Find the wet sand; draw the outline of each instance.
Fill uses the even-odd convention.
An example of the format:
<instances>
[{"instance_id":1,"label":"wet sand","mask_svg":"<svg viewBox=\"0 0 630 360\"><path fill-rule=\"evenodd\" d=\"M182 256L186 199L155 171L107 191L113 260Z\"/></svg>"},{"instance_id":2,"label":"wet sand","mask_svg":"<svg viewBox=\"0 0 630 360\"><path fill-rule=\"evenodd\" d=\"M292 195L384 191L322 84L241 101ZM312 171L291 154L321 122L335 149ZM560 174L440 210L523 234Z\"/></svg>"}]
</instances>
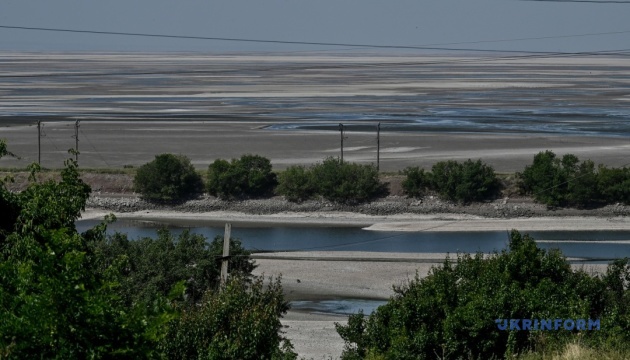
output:
<instances>
[{"instance_id":1,"label":"wet sand","mask_svg":"<svg viewBox=\"0 0 630 360\"><path fill-rule=\"evenodd\" d=\"M569 216L535 217L499 219L465 214L419 214L407 213L392 215L371 215L349 212L290 212L271 214L251 214L225 211L188 213L184 212L157 210L145 210L133 212L114 213L117 218L124 219L177 222L178 221L189 221L207 224L222 224L228 222L242 226L334 226L359 227L376 231L424 231L441 232L502 231L514 229L521 231L585 231L608 230L630 230L630 220L625 216L606 217L586 216ZM82 214L82 219L101 219L112 211L89 209Z\"/></svg>"},{"instance_id":2,"label":"wet sand","mask_svg":"<svg viewBox=\"0 0 630 360\"><path fill-rule=\"evenodd\" d=\"M256 260L258 267L255 271L256 275L275 276L282 275L282 284L288 300L320 300L346 298L387 299L394 294L392 285L402 285L415 276L416 272L422 277L426 276L433 266L439 266L447 254L428 254L349 252L304 252L294 253L265 254L266 258ZM335 323L347 324L347 317L298 311L289 311L282 321L286 335L293 343L300 356L317 359L339 358L343 349L343 342L336 332ZM583 269L589 273L599 273L605 271L606 265L574 264L573 269ZM325 260L332 259L343 256L346 261ZM370 261L371 258L379 261Z\"/></svg>"},{"instance_id":3,"label":"wet sand","mask_svg":"<svg viewBox=\"0 0 630 360\"><path fill-rule=\"evenodd\" d=\"M362 163L376 163L376 122L382 122L380 147L381 171L397 171L409 166L429 167L439 160L481 158L500 172L521 171L537 152L549 149L561 154L574 152L578 157L613 166L625 165L630 157L629 66L625 58L601 57L514 60L485 58L418 56L290 56L167 54L36 54L0 53L0 136L21 159L1 158L0 167L24 167L37 159L37 119L44 122L41 142L43 167L58 168L69 155L65 152L74 146L74 120L81 120L79 131L80 165L92 168L138 166L165 152L184 154L201 170L217 158L233 158L249 152L269 157L277 170L295 164L310 164L329 156L340 156L339 122L346 124L344 159Z\"/></svg>"},{"instance_id":4,"label":"wet sand","mask_svg":"<svg viewBox=\"0 0 630 360\"><path fill-rule=\"evenodd\" d=\"M92 122L80 126L79 163L84 168L120 168L124 166L139 166L151 160L159 153L174 153L187 155L198 169L204 169L217 158L232 159L247 153L263 155L271 159L274 169L279 170L295 164L312 164L330 156L340 156L339 132L264 130L259 122L158 123ZM438 161L449 160L483 159L499 172L518 172L531 162L535 153L551 149L558 154L573 153L581 159L588 159L611 166L625 166L630 160L630 145L625 138L570 136L486 134L427 134L404 132L388 133L382 132L381 139L380 170L385 171L397 171L409 166L418 166L429 168ZM37 130L35 125L0 128L0 137L8 140L9 148L22 159L0 158L0 167L23 167L37 160ZM44 167L57 168L63 166L63 160L69 157L67 150L74 147L73 123L50 123L45 125L46 137L42 138L42 163ZM376 162L375 133L350 133L344 143L344 160L368 164Z\"/></svg>"},{"instance_id":5,"label":"wet sand","mask_svg":"<svg viewBox=\"0 0 630 360\"><path fill-rule=\"evenodd\" d=\"M438 161L482 158L500 172L521 171L539 151L550 149L560 155L568 153L611 166L625 166L630 158L627 127L630 69L626 58L576 58L497 61L471 58L336 56L223 56L134 54L1 54L0 138L7 139L10 149L22 158L1 158L0 167L23 167L37 160L37 120L43 120L42 166L52 168L62 168L67 149L74 147L74 119L82 120L79 130L80 166L90 168L116 168L141 165L166 152L187 155L198 169L204 169L216 158L234 158L248 152L269 157L277 170L295 164L309 164L340 153L338 122L369 124L346 131L344 160L365 163L376 163L375 123L385 122L380 140L381 171L397 171L409 166L429 167ZM423 277L440 258L427 254L390 254L391 261L366 259L369 254L344 254L345 260L324 259L331 254L284 254L275 258L259 258L256 274L283 275L283 285L289 299L366 298L386 299L393 294L391 285L402 283L417 273ZM211 217L222 221L265 222L269 224L322 224L370 226L372 230L403 230L462 231L515 228L560 230L630 228L626 218L594 218L510 219L502 221L445 214L374 217L358 214L321 213L262 216L243 214L187 214L144 212L131 215L142 218ZM339 357L343 344L334 329L334 321L343 322L346 318L293 311L282 321L299 354L307 358ZM316 128L286 130L309 122L319 124ZM424 119L421 128L403 129L418 119ZM108 212L91 212L96 219Z\"/></svg>"}]
</instances>

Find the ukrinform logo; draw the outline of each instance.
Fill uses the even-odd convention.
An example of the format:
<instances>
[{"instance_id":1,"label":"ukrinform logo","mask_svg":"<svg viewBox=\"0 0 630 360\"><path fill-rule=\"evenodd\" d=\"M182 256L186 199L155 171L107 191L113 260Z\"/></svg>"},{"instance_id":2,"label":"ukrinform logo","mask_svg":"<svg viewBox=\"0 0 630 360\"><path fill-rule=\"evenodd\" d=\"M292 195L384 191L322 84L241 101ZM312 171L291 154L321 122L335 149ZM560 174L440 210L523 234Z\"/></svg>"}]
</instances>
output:
<instances>
[{"instance_id":1,"label":"ukrinform logo","mask_svg":"<svg viewBox=\"0 0 630 360\"><path fill-rule=\"evenodd\" d=\"M539 330L543 331L558 330L562 329L571 331L572 330L600 330L600 319L593 320L591 319L534 319L496 319L495 322L499 330Z\"/></svg>"}]
</instances>

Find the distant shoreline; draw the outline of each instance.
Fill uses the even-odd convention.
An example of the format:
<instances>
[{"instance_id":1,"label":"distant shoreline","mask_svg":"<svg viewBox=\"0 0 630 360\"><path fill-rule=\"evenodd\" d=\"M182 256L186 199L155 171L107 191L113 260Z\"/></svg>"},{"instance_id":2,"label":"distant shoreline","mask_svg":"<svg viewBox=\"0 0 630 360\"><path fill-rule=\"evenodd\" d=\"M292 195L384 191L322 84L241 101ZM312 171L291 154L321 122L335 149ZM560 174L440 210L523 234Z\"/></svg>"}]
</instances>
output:
<instances>
[{"instance_id":1,"label":"distant shoreline","mask_svg":"<svg viewBox=\"0 0 630 360\"><path fill-rule=\"evenodd\" d=\"M255 214L231 211L190 212L167 210L147 210L128 212L114 212L101 209L89 208L83 213L82 220L98 220L110 213L121 219L165 222L186 225L211 225L220 226L228 222L238 226L273 227L277 226L322 227L358 227L374 231L405 231L458 232L493 231L504 231L514 229L521 231L630 231L630 219L626 216L546 216L503 218L492 218L467 214L442 213L426 214L403 213L388 215L369 215L358 213L339 211L328 211L286 212L270 214Z\"/></svg>"}]
</instances>

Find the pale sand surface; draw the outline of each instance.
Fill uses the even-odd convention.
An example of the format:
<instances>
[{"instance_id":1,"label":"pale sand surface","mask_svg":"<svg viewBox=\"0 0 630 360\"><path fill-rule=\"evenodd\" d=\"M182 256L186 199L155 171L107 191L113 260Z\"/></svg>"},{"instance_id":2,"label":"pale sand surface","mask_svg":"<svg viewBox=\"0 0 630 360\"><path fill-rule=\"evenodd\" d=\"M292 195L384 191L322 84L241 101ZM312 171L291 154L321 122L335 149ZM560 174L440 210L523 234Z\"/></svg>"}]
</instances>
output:
<instances>
[{"instance_id":1,"label":"pale sand surface","mask_svg":"<svg viewBox=\"0 0 630 360\"><path fill-rule=\"evenodd\" d=\"M288 300L324 300L348 298L373 299L387 299L394 294L392 285L403 285L417 274L425 277L433 266L439 266L448 254L441 253L396 253L317 251L305 252L262 253L253 255L258 266L254 271L254 275L282 276L282 285ZM443 214L422 215L414 214L403 214L388 216L372 216L348 212L282 213L270 215L255 215L233 212L188 213L154 210L115 214L120 218L166 221L183 220L197 221L206 224L227 222L267 226L284 225L329 226L365 226L375 230L419 231L423 230L440 231L475 231L502 230L514 228L521 230L593 230L630 229L630 222L627 218L565 217L509 219L489 219L473 215ZM318 314L301 311L290 311L282 320L287 337L291 340L300 356L309 359L337 359L343 350L343 342L335 330L335 322L346 324L347 316ZM572 264L573 269L583 269L589 273L605 272L606 264ZM110 212L98 210L89 210L83 213L83 219L101 219ZM452 260L458 255L450 253Z\"/></svg>"},{"instance_id":2,"label":"pale sand surface","mask_svg":"<svg viewBox=\"0 0 630 360\"><path fill-rule=\"evenodd\" d=\"M382 216L370 215L348 212L288 212L265 215L257 215L235 212L221 211L196 213L156 210L141 211L124 213L113 213L120 219L152 220L157 221L176 221L181 220L196 222L209 225L229 222L240 225L275 226L352 226L363 227L368 230L381 231L439 231L460 232L483 231L501 231L515 229L522 231L554 231L617 230L630 230L630 219L624 216L608 217L572 216L552 217L537 217L504 219L486 218L474 215L458 214L401 214ZM110 212L101 210L89 209L83 213L82 219L101 219Z\"/></svg>"},{"instance_id":3,"label":"pale sand surface","mask_svg":"<svg viewBox=\"0 0 630 360\"><path fill-rule=\"evenodd\" d=\"M443 261L447 254L414 253L326 252L292 252L286 253L263 254L268 258L255 260L259 267L255 270L255 275L275 276L282 275L282 284L288 300L320 300L340 298L358 298L387 299L394 294L392 286L404 284L415 276L416 272L422 277L427 275L430 269ZM334 322L346 324L347 316L326 315L297 311L289 311L282 321L286 335L291 340L300 356L317 359L339 358L343 348L343 342L336 332ZM573 269L583 269L589 273L600 273L605 271L606 265L596 264L573 264ZM346 261L329 261L324 259L344 257ZM371 257L380 261L369 261Z\"/></svg>"},{"instance_id":4,"label":"pale sand surface","mask_svg":"<svg viewBox=\"0 0 630 360\"><path fill-rule=\"evenodd\" d=\"M137 167L153 159L155 155L163 153L183 154L190 158L194 166L204 170L217 158L232 159L247 153L262 155L270 159L275 170L281 170L296 164L314 164L329 156L340 156L339 133L331 131L272 130L261 128L275 123L261 121L253 122L184 122L175 124L168 122L85 122L80 129L80 166L87 168L120 168L125 165ZM630 154L630 147L626 138L613 137L537 135L431 133L409 132L382 132L380 146L380 171L398 171L410 166L429 168L439 161L450 160L482 159L497 171L510 173L520 171L531 162L534 155L541 151L551 150L560 156L571 152L581 159L589 159L610 166L627 165ZM50 122L45 125L46 136L42 140L42 166L49 168L60 168L68 157L67 149L74 147L73 124L65 122ZM37 160L37 126L27 125L0 129L11 150L19 155L19 159L7 157L0 159L0 167L24 167ZM344 160L366 164L376 163L376 142L374 132L352 132L344 143Z\"/></svg>"},{"instance_id":5,"label":"pale sand surface","mask_svg":"<svg viewBox=\"0 0 630 360\"><path fill-rule=\"evenodd\" d=\"M625 165L630 154L627 138L628 62L622 57L591 57L543 59L494 59L487 61L459 56L383 56L334 54L286 55L136 54L44 54L0 52L4 77L0 87L0 138L6 138L11 150L22 158L0 158L0 167L23 167L37 160L37 120L45 124L41 141L43 167L60 168L68 155L66 150L74 146L74 120L82 120L79 135L80 164L84 167L107 168L142 165L161 153L186 154L197 168L204 169L217 158L234 158L249 152L269 157L277 170L295 164L310 164L340 152L337 122L351 124L384 122L380 140L381 171L397 171L409 166L430 167L438 161L482 158L500 172L521 171L538 151L549 149L561 155L569 152L611 166ZM355 127L346 131L344 160L369 164L376 161L375 130ZM309 130L278 130L306 123L319 125ZM137 68L154 75L129 75ZM597 134L621 135L606 138ZM27 79L9 75L35 76ZM82 75L78 77L63 76L70 73ZM122 76L100 76L118 73ZM326 132L320 125L328 124Z\"/></svg>"}]
</instances>

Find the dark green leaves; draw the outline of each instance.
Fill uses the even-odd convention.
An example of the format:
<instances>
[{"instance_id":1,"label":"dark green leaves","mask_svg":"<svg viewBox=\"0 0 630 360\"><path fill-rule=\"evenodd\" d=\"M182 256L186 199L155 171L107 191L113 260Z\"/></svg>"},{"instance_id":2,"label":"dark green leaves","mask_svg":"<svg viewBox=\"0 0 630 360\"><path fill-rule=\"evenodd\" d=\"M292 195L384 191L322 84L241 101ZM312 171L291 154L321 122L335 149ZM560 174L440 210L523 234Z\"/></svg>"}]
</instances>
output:
<instances>
[{"instance_id":1,"label":"dark green leaves","mask_svg":"<svg viewBox=\"0 0 630 360\"><path fill-rule=\"evenodd\" d=\"M207 188L209 193L216 196L227 199L254 197L258 197L271 194L277 183L276 176L272 171L272 167L269 159L256 155L244 155L239 159L234 159L230 162L222 159L215 160L209 167Z\"/></svg>"},{"instance_id":2,"label":"dark green leaves","mask_svg":"<svg viewBox=\"0 0 630 360\"><path fill-rule=\"evenodd\" d=\"M485 164L480 160L474 161L470 160L460 163L452 160L439 162L434 165L431 172L426 172L422 169L415 167L405 169L406 178L402 185L408 196L417 197L423 196L428 188L437 191L440 196L445 199L466 203L473 201L480 201L492 198L497 194L500 187L500 184L491 166Z\"/></svg>"},{"instance_id":3,"label":"dark green leaves","mask_svg":"<svg viewBox=\"0 0 630 360\"><path fill-rule=\"evenodd\" d=\"M406 359L433 359L437 357L458 358L503 358L532 349L542 350L558 348L570 341L579 338L580 343L593 347L605 344L622 348L630 339L630 268L628 259L617 261L610 266L606 275L602 277L590 275L582 271L574 271L559 251L548 251L538 248L532 238L514 231L510 235L509 249L485 258L483 254L459 255L455 262L447 259L443 265L433 268L425 279L417 276L406 285L395 289L396 295L385 305L380 307L368 317L353 315L346 326L338 326L338 333L346 342L343 359L379 358ZM552 332L504 331L497 329L494 319L601 319L601 330L589 332L556 331Z\"/></svg>"},{"instance_id":4,"label":"dark green leaves","mask_svg":"<svg viewBox=\"0 0 630 360\"><path fill-rule=\"evenodd\" d=\"M344 162L340 162L338 158L329 157L322 162L307 168L300 166L289 167L281 176L281 181L277 191L291 201L300 201L319 195L328 200L339 203L351 204L364 202L385 193L385 186L380 182L376 168L371 165L363 165Z\"/></svg>"},{"instance_id":5,"label":"dark green leaves","mask_svg":"<svg viewBox=\"0 0 630 360\"><path fill-rule=\"evenodd\" d=\"M188 198L193 197L202 192L203 186L201 178L192 165L187 157L170 154L162 154L156 156L154 160L140 167L134 179L134 191L139 192L144 199L152 201L175 202L184 200Z\"/></svg>"}]
</instances>

